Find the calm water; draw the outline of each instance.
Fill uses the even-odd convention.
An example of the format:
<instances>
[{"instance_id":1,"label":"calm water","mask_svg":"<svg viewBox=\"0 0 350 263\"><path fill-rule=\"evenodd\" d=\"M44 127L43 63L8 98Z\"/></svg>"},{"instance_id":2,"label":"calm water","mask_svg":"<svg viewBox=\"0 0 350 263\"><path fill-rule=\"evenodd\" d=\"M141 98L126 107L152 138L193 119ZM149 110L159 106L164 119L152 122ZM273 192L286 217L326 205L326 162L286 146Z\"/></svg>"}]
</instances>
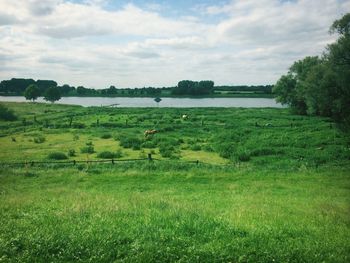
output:
<instances>
[{"instance_id":1,"label":"calm water","mask_svg":"<svg viewBox=\"0 0 350 263\"><path fill-rule=\"evenodd\" d=\"M197 107L234 107L257 108L266 107L283 108L282 104L276 103L274 99L266 98L194 98L162 98L162 100L159 104L159 107L176 107L180 108ZM59 101L54 103L61 104L65 104L87 106L106 106L114 104L118 104L117 107L157 107L157 104L153 98L142 98L120 97L116 98L96 97L63 97ZM25 98L20 96L0 96L0 101L15 102L26 102ZM38 98L36 102L47 102L42 98Z\"/></svg>"}]
</instances>

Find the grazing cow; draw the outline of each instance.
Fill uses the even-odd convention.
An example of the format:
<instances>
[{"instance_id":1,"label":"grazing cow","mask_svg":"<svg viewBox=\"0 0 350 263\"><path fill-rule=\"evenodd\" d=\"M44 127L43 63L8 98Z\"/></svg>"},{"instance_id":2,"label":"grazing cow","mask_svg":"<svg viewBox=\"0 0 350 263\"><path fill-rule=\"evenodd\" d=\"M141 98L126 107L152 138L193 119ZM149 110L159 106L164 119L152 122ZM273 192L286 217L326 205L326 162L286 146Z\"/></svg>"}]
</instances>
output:
<instances>
[{"instance_id":1,"label":"grazing cow","mask_svg":"<svg viewBox=\"0 0 350 263\"><path fill-rule=\"evenodd\" d=\"M144 133L145 137L150 136L148 135L152 135L158 132L159 131L152 129L154 130L146 130Z\"/></svg>"}]
</instances>

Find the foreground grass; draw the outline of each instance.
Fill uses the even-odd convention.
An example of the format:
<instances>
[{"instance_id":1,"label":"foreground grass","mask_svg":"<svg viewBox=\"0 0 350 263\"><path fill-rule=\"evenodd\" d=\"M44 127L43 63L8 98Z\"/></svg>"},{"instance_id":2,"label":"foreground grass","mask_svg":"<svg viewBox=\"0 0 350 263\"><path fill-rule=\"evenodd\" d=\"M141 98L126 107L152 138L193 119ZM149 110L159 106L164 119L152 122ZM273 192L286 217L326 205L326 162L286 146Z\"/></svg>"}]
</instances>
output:
<instances>
[{"instance_id":1,"label":"foreground grass","mask_svg":"<svg viewBox=\"0 0 350 263\"><path fill-rule=\"evenodd\" d=\"M133 262L217 262L348 262L350 258L349 226L350 222L349 202L350 194L349 167L318 170L309 170L290 172L264 171L259 172L236 168L200 167L168 163L141 164L106 165L83 168L33 168L28 170L3 168L0 173L0 260L12 262L50 262L75 261L110 262L114 261Z\"/></svg>"}]
</instances>

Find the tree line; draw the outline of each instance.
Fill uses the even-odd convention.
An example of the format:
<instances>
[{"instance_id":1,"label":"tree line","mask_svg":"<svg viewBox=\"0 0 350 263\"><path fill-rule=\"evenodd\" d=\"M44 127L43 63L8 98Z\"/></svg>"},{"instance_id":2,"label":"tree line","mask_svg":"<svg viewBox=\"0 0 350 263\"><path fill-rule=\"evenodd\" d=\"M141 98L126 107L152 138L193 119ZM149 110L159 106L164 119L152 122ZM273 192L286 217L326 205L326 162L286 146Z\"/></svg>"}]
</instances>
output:
<instances>
[{"instance_id":1,"label":"tree line","mask_svg":"<svg viewBox=\"0 0 350 263\"><path fill-rule=\"evenodd\" d=\"M338 33L339 36L335 43L328 45L322 56L309 56L301 60L294 62L286 75L281 76L272 90L276 95L277 100L283 104L288 104L296 113L303 114L325 116L330 117L337 121L350 125L350 13L348 13L340 19L335 21L330 28L330 33Z\"/></svg>"},{"instance_id":2,"label":"tree line","mask_svg":"<svg viewBox=\"0 0 350 263\"><path fill-rule=\"evenodd\" d=\"M57 88L61 96L138 96L142 97L143 96L156 97L164 95L185 95L194 96L211 95L215 91L231 93L248 92L270 94L272 89L272 85L265 85L247 86L243 85L233 86L214 86L214 82L210 80L197 81L187 80L182 80L174 87L163 87L159 88L155 87L131 88L118 88L114 86L110 86L109 88L99 89L87 88L83 86L74 87L67 84L60 86L53 80L38 80L18 78L13 78L9 80L4 80L0 82L0 95L9 95L22 96L25 94L25 90L30 86L35 86L39 89L35 93L37 97L44 96L46 91L50 88Z\"/></svg>"},{"instance_id":3,"label":"tree line","mask_svg":"<svg viewBox=\"0 0 350 263\"><path fill-rule=\"evenodd\" d=\"M273 85L243 85L229 86L225 85L223 86L217 86L216 85L215 90L220 91L226 91L234 93L237 92L247 92L260 93L271 94L272 92Z\"/></svg>"}]
</instances>

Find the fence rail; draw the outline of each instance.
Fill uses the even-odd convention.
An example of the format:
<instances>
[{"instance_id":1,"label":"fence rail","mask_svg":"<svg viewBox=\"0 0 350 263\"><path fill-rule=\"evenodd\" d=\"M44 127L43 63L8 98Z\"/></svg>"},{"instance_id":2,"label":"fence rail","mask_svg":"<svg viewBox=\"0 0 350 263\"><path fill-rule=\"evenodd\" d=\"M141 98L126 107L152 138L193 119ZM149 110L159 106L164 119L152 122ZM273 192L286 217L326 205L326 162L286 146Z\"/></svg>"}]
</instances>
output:
<instances>
[{"instance_id":1,"label":"fence rail","mask_svg":"<svg viewBox=\"0 0 350 263\"><path fill-rule=\"evenodd\" d=\"M80 160L58 161L37 161L31 160L33 161L17 162L0 162L0 166L31 166L45 164L73 164L71 165L82 164L103 163L109 163L114 164L122 162L127 162L148 161L170 161L161 159L153 158L151 154L148 154L148 157L146 158L123 159L113 159L91 160ZM198 160L194 160L196 161L174 161L179 163L198 164L210 164L208 163L201 162Z\"/></svg>"}]
</instances>

